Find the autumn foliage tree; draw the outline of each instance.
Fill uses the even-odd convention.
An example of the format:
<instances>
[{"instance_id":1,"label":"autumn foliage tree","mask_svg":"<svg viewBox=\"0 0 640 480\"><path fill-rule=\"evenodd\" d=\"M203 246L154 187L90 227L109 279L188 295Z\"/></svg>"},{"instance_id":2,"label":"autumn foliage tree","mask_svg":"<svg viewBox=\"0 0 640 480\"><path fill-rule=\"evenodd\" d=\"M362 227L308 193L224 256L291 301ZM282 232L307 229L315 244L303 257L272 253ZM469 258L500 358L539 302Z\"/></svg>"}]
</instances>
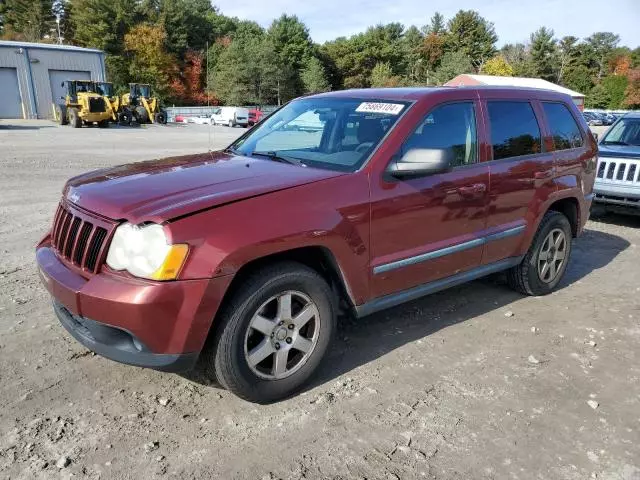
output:
<instances>
[{"instance_id":1,"label":"autumn foliage tree","mask_svg":"<svg viewBox=\"0 0 640 480\"><path fill-rule=\"evenodd\" d=\"M159 25L140 24L133 28L124 37L124 48L132 57L129 69L131 77L136 79L136 83L148 83L155 86L158 94L165 98L173 95L169 85L175 86L174 82L178 74L177 61L165 48L165 42L167 35L163 27Z\"/></svg>"},{"instance_id":2,"label":"autumn foliage tree","mask_svg":"<svg viewBox=\"0 0 640 480\"><path fill-rule=\"evenodd\" d=\"M506 61L505 57L501 55L497 55L486 62L481 69L481 73L488 75L501 76L513 76L514 72L513 67Z\"/></svg>"},{"instance_id":3,"label":"autumn foliage tree","mask_svg":"<svg viewBox=\"0 0 640 480\"><path fill-rule=\"evenodd\" d=\"M624 102L626 107L635 109L640 108L640 68L636 69L629 70L628 75L628 85L625 94L625 100Z\"/></svg>"}]
</instances>

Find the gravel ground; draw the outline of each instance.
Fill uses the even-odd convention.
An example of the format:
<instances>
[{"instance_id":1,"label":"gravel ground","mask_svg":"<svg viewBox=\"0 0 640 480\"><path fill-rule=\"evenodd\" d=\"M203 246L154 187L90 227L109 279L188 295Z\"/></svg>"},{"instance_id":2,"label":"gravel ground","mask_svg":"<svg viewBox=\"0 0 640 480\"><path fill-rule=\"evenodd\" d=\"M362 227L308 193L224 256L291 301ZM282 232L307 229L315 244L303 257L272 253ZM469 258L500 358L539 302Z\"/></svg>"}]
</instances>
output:
<instances>
[{"instance_id":1,"label":"gravel ground","mask_svg":"<svg viewBox=\"0 0 640 480\"><path fill-rule=\"evenodd\" d=\"M589 222L585 235L577 240L567 275L559 292L545 298L524 298L509 290L500 276L474 282L359 321L344 320L329 359L309 389L292 399L265 407L247 403L224 391L177 376L121 365L91 354L69 336L58 323L36 273L33 246L50 224L64 182L70 176L90 169L137 160L207 150L208 126L188 126L73 130L41 122L0 123L1 166L0 203L0 478L42 478L335 479L589 479L631 480L640 478L640 295L638 251L640 218L608 216ZM212 145L220 147L243 131L215 127Z\"/></svg>"}]
</instances>

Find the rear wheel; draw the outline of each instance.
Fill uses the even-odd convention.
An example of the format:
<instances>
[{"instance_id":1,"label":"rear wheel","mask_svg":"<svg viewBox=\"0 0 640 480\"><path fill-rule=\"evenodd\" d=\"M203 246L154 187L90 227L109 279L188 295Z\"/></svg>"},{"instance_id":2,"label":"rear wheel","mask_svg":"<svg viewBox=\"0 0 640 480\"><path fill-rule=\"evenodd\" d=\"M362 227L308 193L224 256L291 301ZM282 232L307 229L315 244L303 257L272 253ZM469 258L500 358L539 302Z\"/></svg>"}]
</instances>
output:
<instances>
[{"instance_id":1,"label":"rear wheel","mask_svg":"<svg viewBox=\"0 0 640 480\"><path fill-rule=\"evenodd\" d=\"M81 128L82 126L82 121L76 108L69 108L68 111L68 119L69 123L72 128Z\"/></svg>"},{"instance_id":2,"label":"rear wheel","mask_svg":"<svg viewBox=\"0 0 640 480\"><path fill-rule=\"evenodd\" d=\"M67 112L66 106L63 104L59 104L55 106L55 110L57 123L60 125L65 125L68 123Z\"/></svg>"},{"instance_id":3,"label":"rear wheel","mask_svg":"<svg viewBox=\"0 0 640 480\"><path fill-rule=\"evenodd\" d=\"M572 232L570 222L564 214L554 211L549 211L545 215L537 231L531 246L521 263L507 272L507 278L510 286L521 293L528 295L545 295L554 291L564 275L570 258L572 243Z\"/></svg>"},{"instance_id":4,"label":"rear wheel","mask_svg":"<svg viewBox=\"0 0 640 480\"><path fill-rule=\"evenodd\" d=\"M137 122L137 123L144 124L149 122L149 116L147 110L142 106L137 106L134 110L134 117Z\"/></svg>"},{"instance_id":5,"label":"rear wheel","mask_svg":"<svg viewBox=\"0 0 640 480\"><path fill-rule=\"evenodd\" d=\"M253 402L266 403L287 397L300 388L317 369L332 339L336 321L336 309L334 297L328 284L319 274L305 266L295 263L284 263L259 270L245 281L216 321L218 328L210 358L206 359L210 376L214 374L223 386L242 398Z\"/></svg>"},{"instance_id":6,"label":"rear wheel","mask_svg":"<svg viewBox=\"0 0 640 480\"><path fill-rule=\"evenodd\" d=\"M229 120L228 125L228 127L233 128L235 125L233 121L234 120Z\"/></svg>"},{"instance_id":7,"label":"rear wheel","mask_svg":"<svg viewBox=\"0 0 640 480\"><path fill-rule=\"evenodd\" d=\"M166 124L167 122L166 114L163 112L159 112L154 115L154 119L155 123L160 124Z\"/></svg>"}]
</instances>

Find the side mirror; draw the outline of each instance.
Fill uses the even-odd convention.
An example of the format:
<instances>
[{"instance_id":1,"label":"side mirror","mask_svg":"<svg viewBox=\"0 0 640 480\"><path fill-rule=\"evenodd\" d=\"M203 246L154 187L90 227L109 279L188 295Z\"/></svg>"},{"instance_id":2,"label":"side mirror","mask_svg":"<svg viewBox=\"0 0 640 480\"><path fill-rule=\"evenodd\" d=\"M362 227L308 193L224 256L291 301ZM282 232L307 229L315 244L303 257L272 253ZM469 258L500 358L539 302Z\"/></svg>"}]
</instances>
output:
<instances>
[{"instance_id":1,"label":"side mirror","mask_svg":"<svg viewBox=\"0 0 640 480\"><path fill-rule=\"evenodd\" d=\"M454 154L452 148L444 149L412 149L406 152L402 157L396 158L388 165L387 172L393 176L399 178L421 176L429 175L446 172L450 169L454 159Z\"/></svg>"},{"instance_id":2,"label":"side mirror","mask_svg":"<svg viewBox=\"0 0 640 480\"><path fill-rule=\"evenodd\" d=\"M597 143L599 142L599 134L597 133L593 133L594 138Z\"/></svg>"}]
</instances>

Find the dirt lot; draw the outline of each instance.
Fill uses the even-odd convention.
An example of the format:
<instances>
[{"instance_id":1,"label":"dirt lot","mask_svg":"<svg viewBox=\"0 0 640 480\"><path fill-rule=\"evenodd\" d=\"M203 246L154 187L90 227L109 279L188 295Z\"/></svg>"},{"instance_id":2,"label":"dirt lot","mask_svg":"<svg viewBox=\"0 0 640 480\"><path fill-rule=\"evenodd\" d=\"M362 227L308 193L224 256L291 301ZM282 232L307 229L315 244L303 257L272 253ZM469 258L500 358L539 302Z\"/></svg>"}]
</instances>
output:
<instances>
[{"instance_id":1,"label":"dirt lot","mask_svg":"<svg viewBox=\"0 0 640 480\"><path fill-rule=\"evenodd\" d=\"M33 246L49 226L65 178L87 170L130 161L207 150L208 128L198 126L103 130L59 128L45 122L20 123L11 128L0 121L0 253L0 478L49 478L324 479L588 479L627 480L640 478L640 271L639 267L640 219L611 216L589 222L585 235L576 241L570 268L560 291L546 298L524 298L506 288L500 277L477 281L359 321L343 321L338 339L318 379L296 398L265 407L246 403L221 390L188 381L182 377L120 365L90 354L60 327L36 275ZM213 144L220 147L243 130L214 129Z\"/></svg>"}]
</instances>

